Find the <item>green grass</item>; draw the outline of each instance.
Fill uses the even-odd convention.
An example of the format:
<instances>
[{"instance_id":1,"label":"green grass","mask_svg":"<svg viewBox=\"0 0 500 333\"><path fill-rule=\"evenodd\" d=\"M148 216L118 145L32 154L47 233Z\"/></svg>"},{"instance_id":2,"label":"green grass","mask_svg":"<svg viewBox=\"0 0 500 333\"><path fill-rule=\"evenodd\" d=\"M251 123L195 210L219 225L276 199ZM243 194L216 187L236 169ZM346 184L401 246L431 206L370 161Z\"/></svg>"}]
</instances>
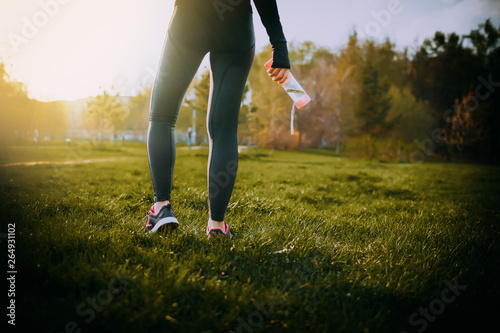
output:
<instances>
[{"instance_id":1,"label":"green grass","mask_svg":"<svg viewBox=\"0 0 500 333\"><path fill-rule=\"evenodd\" d=\"M25 145L21 145L4 147L0 147L0 164L20 163L24 162L41 161L61 162L72 161L80 162L92 158L112 158L127 157L127 158L147 156L142 143L127 143L107 141L102 147L97 141L73 139L69 145L62 141L48 142L43 141L36 145L32 143Z\"/></svg>"},{"instance_id":2,"label":"green grass","mask_svg":"<svg viewBox=\"0 0 500 333\"><path fill-rule=\"evenodd\" d=\"M226 218L234 235L233 241L209 243L204 232L207 220L206 168L208 150L178 150L172 202L181 227L166 238L141 234L143 216L154 200L144 144L125 144L120 146L89 149L83 159L124 156L130 159L66 165L2 166L0 174L2 234L7 232L6 223L16 223L16 288L17 324L45 332L190 332L416 332L426 324L426 332L482 331L499 311L499 267L500 168L495 166L433 163L415 164L382 163L349 159L319 152L291 152L264 150L242 151L236 185ZM68 160L68 147L61 144L44 147L13 147L3 162ZM468 286L448 304L440 301L447 282L456 278L458 284ZM428 320L418 313L413 325L408 322L412 314L432 305L439 314ZM454 294L445 291L444 295L450 299Z\"/></svg>"}]
</instances>

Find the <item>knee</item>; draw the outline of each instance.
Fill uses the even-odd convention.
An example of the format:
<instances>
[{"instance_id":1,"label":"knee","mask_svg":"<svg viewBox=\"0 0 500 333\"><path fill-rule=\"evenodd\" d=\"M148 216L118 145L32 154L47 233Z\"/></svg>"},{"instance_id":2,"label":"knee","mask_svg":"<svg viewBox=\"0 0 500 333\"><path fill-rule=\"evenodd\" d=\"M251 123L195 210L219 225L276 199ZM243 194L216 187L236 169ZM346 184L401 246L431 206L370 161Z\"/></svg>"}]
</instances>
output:
<instances>
[{"instance_id":1,"label":"knee","mask_svg":"<svg viewBox=\"0 0 500 333\"><path fill-rule=\"evenodd\" d=\"M165 123L174 128L177 121L178 116L178 112L179 107L171 103L168 99L163 96L159 96L158 98L153 98L151 102L150 113L150 122L160 122Z\"/></svg>"},{"instance_id":2,"label":"knee","mask_svg":"<svg viewBox=\"0 0 500 333\"><path fill-rule=\"evenodd\" d=\"M230 126L230 125L226 123L221 123L223 124L217 124L219 125L209 127L208 131L211 138L217 141L227 143L237 142L237 126Z\"/></svg>"},{"instance_id":3,"label":"knee","mask_svg":"<svg viewBox=\"0 0 500 333\"><path fill-rule=\"evenodd\" d=\"M167 85L158 79L153 88L150 109L150 121L169 123L170 126L174 127L176 123L181 105L183 95L179 88L171 85Z\"/></svg>"},{"instance_id":4,"label":"knee","mask_svg":"<svg viewBox=\"0 0 500 333\"><path fill-rule=\"evenodd\" d=\"M176 122L178 118L167 113L160 112L156 112L155 113L153 109L151 109L150 116L150 121L152 122L159 123L163 123L171 127L175 127Z\"/></svg>"}]
</instances>

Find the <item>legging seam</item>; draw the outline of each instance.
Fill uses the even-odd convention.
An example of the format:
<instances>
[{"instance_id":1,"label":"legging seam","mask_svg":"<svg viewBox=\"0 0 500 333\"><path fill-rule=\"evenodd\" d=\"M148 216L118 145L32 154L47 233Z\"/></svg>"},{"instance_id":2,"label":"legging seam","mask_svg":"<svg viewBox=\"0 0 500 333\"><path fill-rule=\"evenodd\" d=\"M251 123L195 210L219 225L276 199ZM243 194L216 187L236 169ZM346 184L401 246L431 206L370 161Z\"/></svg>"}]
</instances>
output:
<instances>
[{"instance_id":1,"label":"legging seam","mask_svg":"<svg viewBox=\"0 0 500 333\"><path fill-rule=\"evenodd\" d=\"M232 65L243 56L248 54L248 52L256 45L253 42L252 46L240 54L240 56L236 58L228 65L225 68L220 81L222 82L226 76L227 72ZM210 105L209 114L209 118L208 133L210 138L212 138L211 134L210 134L212 126L213 117L212 116L212 105ZM216 101L211 103L214 104L218 102L218 96L220 93L220 89L218 89L217 94L218 95L214 98L212 95L212 101ZM214 85L214 90L215 88L215 83L213 83ZM212 72L213 74L213 69Z\"/></svg>"},{"instance_id":2,"label":"legging seam","mask_svg":"<svg viewBox=\"0 0 500 333\"><path fill-rule=\"evenodd\" d=\"M208 198L208 203L210 214L210 218L212 213L210 207L210 175L213 161L212 157L214 148L214 138L212 137L213 131L213 116L212 111L218 108L216 106L219 100L220 89L217 89L216 95L215 97L212 95L211 104L209 107L208 113L207 130L210 142L209 161L207 176ZM250 47L243 52L230 63L225 68L221 77L220 82L223 82L226 75L230 67L237 61L242 57L247 55L254 47L256 43L253 43ZM216 90L215 83L215 77L212 68L212 77L214 77L213 87L212 94L213 94L213 91Z\"/></svg>"}]
</instances>

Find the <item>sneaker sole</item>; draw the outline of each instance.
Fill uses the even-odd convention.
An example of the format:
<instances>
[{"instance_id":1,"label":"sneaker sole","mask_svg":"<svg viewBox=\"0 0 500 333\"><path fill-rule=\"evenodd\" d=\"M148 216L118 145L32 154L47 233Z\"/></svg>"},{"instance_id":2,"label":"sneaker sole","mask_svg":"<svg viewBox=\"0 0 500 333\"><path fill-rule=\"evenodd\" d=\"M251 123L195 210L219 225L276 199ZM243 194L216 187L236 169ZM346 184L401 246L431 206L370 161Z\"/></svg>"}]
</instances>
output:
<instances>
[{"instance_id":1,"label":"sneaker sole","mask_svg":"<svg viewBox=\"0 0 500 333\"><path fill-rule=\"evenodd\" d=\"M232 240L233 236L230 232L229 230L227 234L212 233L210 232L207 236L208 240L217 239L227 239Z\"/></svg>"},{"instance_id":2,"label":"sneaker sole","mask_svg":"<svg viewBox=\"0 0 500 333\"><path fill-rule=\"evenodd\" d=\"M164 235L165 234L176 229L178 227L179 223L175 217L168 217L163 219L162 219L155 224L154 228L149 231L148 233L156 233Z\"/></svg>"}]
</instances>

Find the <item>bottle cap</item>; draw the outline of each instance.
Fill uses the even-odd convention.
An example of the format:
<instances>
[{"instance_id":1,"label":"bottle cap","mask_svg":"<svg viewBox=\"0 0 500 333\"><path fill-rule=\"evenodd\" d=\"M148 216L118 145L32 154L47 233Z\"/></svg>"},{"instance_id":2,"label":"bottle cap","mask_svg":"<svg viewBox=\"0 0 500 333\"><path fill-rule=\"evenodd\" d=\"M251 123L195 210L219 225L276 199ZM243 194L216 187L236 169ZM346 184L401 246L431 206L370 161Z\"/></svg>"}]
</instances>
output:
<instances>
[{"instance_id":1,"label":"bottle cap","mask_svg":"<svg viewBox=\"0 0 500 333\"><path fill-rule=\"evenodd\" d=\"M296 107L300 109L301 108L310 102L311 100L310 96L309 96L306 94L300 99L296 102L295 103Z\"/></svg>"}]
</instances>

